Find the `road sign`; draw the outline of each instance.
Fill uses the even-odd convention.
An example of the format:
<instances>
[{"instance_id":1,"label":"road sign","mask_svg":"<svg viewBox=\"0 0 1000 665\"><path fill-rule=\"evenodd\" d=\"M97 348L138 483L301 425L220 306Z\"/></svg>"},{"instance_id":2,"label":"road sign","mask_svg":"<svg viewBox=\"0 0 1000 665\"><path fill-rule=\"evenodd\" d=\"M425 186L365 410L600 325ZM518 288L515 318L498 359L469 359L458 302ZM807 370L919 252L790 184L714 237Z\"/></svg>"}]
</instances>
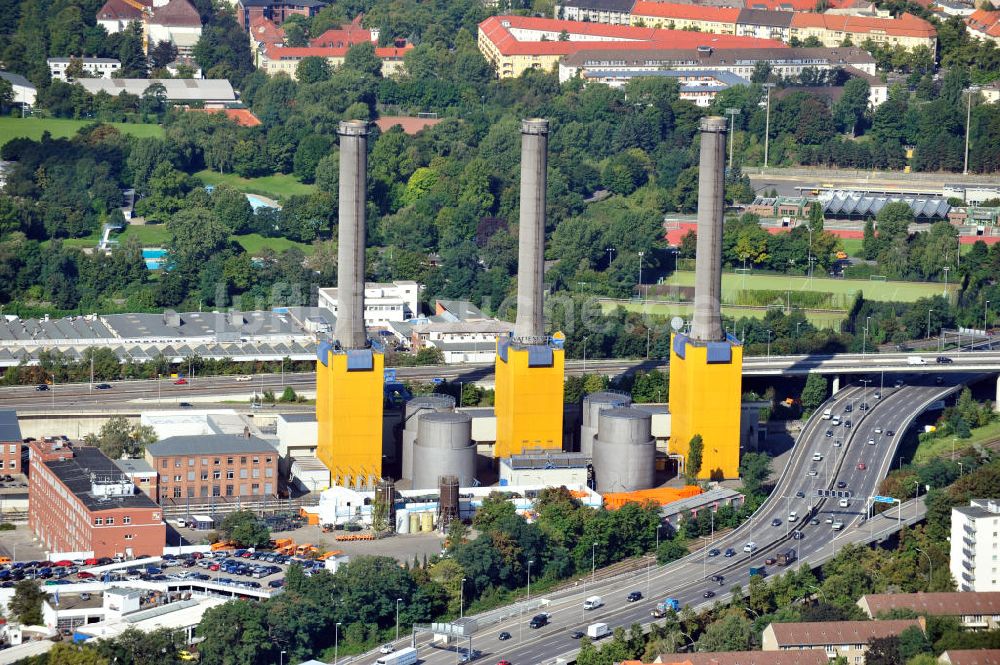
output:
<instances>
[{"instance_id":1,"label":"road sign","mask_svg":"<svg viewBox=\"0 0 1000 665\"><path fill-rule=\"evenodd\" d=\"M385 368L384 371L384 382L389 383L396 382L397 378L396 369L394 368Z\"/></svg>"},{"instance_id":2,"label":"road sign","mask_svg":"<svg viewBox=\"0 0 1000 665\"><path fill-rule=\"evenodd\" d=\"M879 503L886 503L891 504L897 502L897 500L891 497L881 496L873 496L873 501Z\"/></svg>"}]
</instances>

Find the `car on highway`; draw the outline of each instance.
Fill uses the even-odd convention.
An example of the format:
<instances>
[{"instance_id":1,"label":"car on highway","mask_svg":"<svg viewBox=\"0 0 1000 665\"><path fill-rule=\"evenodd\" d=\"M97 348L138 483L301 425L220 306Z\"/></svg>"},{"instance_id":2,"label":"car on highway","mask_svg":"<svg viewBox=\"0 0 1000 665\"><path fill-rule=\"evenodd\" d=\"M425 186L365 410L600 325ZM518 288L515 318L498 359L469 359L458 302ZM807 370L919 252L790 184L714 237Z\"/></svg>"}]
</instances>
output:
<instances>
[{"instance_id":1,"label":"car on highway","mask_svg":"<svg viewBox=\"0 0 1000 665\"><path fill-rule=\"evenodd\" d=\"M394 652L396 650L392 644L383 644L379 650L381 654L389 654Z\"/></svg>"},{"instance_id":2,"label":"car on highway","mask_svg":"<svg viewBox=\"0 0 1000 665\"><path fill-rule=\"evenodd\" d=\"M765 560L765 565L774 565L777 563L777 559L774 557L767 557Z\"/></svg>"},{"instance_id":3,"label":"car on highway","mask_svg":"<svg viewBox=\"0 0 1000 665\"><path fill-rule=\"evenodd\" d=\"M849 506L849 500L845 498L843 498L839 500L839 507L844 508L850 507Z\"/></svg>"},{"instance_id":4,"label":"car on highway","mask_svg":"<svg viewBox=\"0 0 1000 665\"><path fill-rule=\"evenodd\" d=\"M715 582L719 583L721 585L724 581L724 576L720 574L714 574L710 579Z\"/></svg>"},{"instance_id":5,"label":"car on highway","mask_svg":"<svg viewBox=\"0 0 1000 665\"><path fill-rule=\"evenodd\" d=\"M851 429L853 426L852 420L849 419L845 421L844 425L846 429Z\"/></svg>"},{"instance_id":6,"label":"car on highway","mask_svg":"<svg viewBox=\"0 0 1000 665\"><path fill-rule=\"evenodd\" d=\"M638 591L633 591L628 594L627 599L626 597L627 602L636 602L642 599L642 593Z\"/></svg>"},{"instance_id":7,"label":"car on highway","mask_svg":"<svg viewBox=\"0 0 1000 665\"><path fill-rule=\"evenodd\" d=\"M866 467L865 463L862 462L857 465L857 469L862 471L866 469Z\"/></svg>"},{"instance_id":8,"label":"car on highway","mask_svg":"<svg viewBox=\"0 0 1000 665\"><path fill-rule=\"evenodd\" d=\"M712 548L707 553L709 557L715 557L720 555L720 550L716 548Z\"/></svg>"},{"instance_id":9,"label":"car on highway","mask_svg":"<svg viewBox=\"0 0 1000 665\"><path fill-rule=\"evenodd\" d=\"M38 391L47 391L51 388L46 384L40 384L35 386L35 390Z\"/></svg>"},{"instance_id":10,"label":"car on highway","mask_svg":"<svg viewBox=\"0 0 1000 665\"><path fill-rule=\"evenodd\" d=\"M867 442L868 445L875 445L876 443L875 439L872 437L870 437Z\"/></svg>"},{"instance_id":11,"label":"car on highway","mask_svg":"<svg viewBox=\"0 0 1000 665\"><path fill-rule=\"evenodd\" d=\"M903 379L898 379L894 382L894 386L898 388L903 386L905 384L904 383Z\"/></svg>"},{"instance_id":12,"label":"car on highway","mask_svg":"<svg viewBox=\"0 0 1000 665\"><path fill-rule=\"evenodd\" d=\"M177 407L184 408L192 408L192 404L188 402L179 402Z\"/></svg>"},{"instance_id":13,"label":"car on highway","mask_svg":"<svg viewBox=\"0 0 1000 665\"><path fill-rule=\"evenodd\" d=\"M497 665L510 665L512 664L508 661L504 659L503 659L499 661L498 661Z\"/></svg>"},{"instance_id":14,"label":"car on highway","mask_svg":"<svg viewBox=\"0 0 1000 665\"><path fill-rule=\"evenodd\" d=\"M894 436L895 432L894 430L886 430L885 434L886 434L887 437L891 437Z\"/></svg>"},{"instance_id":15,"label":"car on highway","mask_svg":"<svg viewBox=\"0 0 1000 665\"><path fill-rule=\"evenodd\" d=\"M842 447L842 441L839 439L838 439L834 441L833 446L836 447Z\"/></svg>"},{"instance_id":16,"label":"car on highway","mask_svg":"<svg viewBox=\"0 0 1000 665\"><path fill-rule=\"evenodd\" d=\"M571 640L572 639L581 639L585 636L585 632L577 630L576 630L570 633Z\"/></svg>"},{"instance_id":17,"label":"car on highway","mask_svg":"<svg viewBox=\"0 0 1000 665\"><path fill-rule=\"evenodd\" d=\"M847 483L846 482L842 480L837 482L836 487L839 489L843 489L847 487Z\"/></svg>"},{"instance_id":18,"label":"car on highway","mask_svg":"<svg viewBox=\"0 0 1000 665\"><path fill-rule=\"evenodd\" d=\"M953 359L949 357L945 356L938 356L936 359L936 363L941 364L949 364L953 363Z\"/></svg>"},{"instance_id":19,"label":"car on highway","mask_svg":"<svg viewBox=\"0 0 1000 665\"><path fill-rule=\"evenodd\" d=\"M707 599L715 596L715 592L710 590L706 590L703 594L703 597Z\"/></svg>"},{"instance_id":20,"label":"car on highway","mask_svg":"<svg viewBox=\"0 0 1000 665\"><path fill-rule=\"evenodd\" d=\"M939 376L936 376L935 379L935 384L937 385L941 385L943 382L943 377Z\"/></svg>"},{"instance_id":21,"label":"car on highway","mask_svg":"<svg viewBox=\"0 0 1000 665\"><path fill-rule=\"evenodd\" d=\"M883 428L879 427L875 427L873 431L877 434L882 434L883 432Z\"/></svg>"},{"instance_id":22,"label":"car on highway","mask_svg":"<svg viewBox=\"0 0 1000 665\"><path fill-rule=\"evenodd\" d=\"M754 552L757 548L757 544L753 541L748 541L744 546L743 551L749 553Z\"/></svg>"},{"instance_id":23,"label":"car on highway","mask_svg":"<svg viewBox=\"0 0 1000 665\"><path fill-rule=\"evenodd\" d=\"M107 390L112 388L112 385L107 383L100 383L95 385L95 388L99 390Z\"/></svg>"},{"instance_id":24,"label":"car on highway","mask_svg":"<svg viewBox=\"0 0 1000 665\"><path fill-rule=\"evenodd\" d=\"M825 435L827 438L831 438L833 437L833 433L832 429L828 429L825 434Z\"/></svg>"},{"instance_id":25,"label":"car on highway","mask_svg":"<svg viewBox=\"0 0 1000 665\"><path fill-rule=\"evenodd\" d=\"M771 522L771 526L773 527L777 527L781 525L782 521L778 518L774 518Z\"/></svg>"},{"instance_id":26,"label":"car on highway","mask_svg":"<svg viewBox=\"0 0 1000 665\"><path fill-rule=\"evenodd\" d=\"M816 462L822 461L823 457L822 453L817 452L812 456L812 460Z\"/></svg>"},{"instance_id":27,"label":"car on highway","mask_svg":"<svg viewBox=\"0 0 1000 665\"><path fill-rule=\"evenodd\" d=\"M796 540L801 540L804 536L804 534L800 531L796 531L792 533L792 538Z\"/></svg>"},{"instance_id":28,"label":"car on highway","mask_svg":"<svg viewBox=\"0 0 1000 665\"><path fill-rule=\"evenodd\" d=\"M511 635L508 631L501 631L498 636L499 641L503 641L510 640L512 636Z\"/></svg>"},{"instance_id":29,"label":"car on highway","mask_svg":"<svg viewBox=\"0 0 1000 665\"><path fill-rule=\"evenodd\" d=\"M240 382L248 382L252 381L252 377L253 376L247 375L236 376L235 381Z\"/></svg>"},{"instance_id":30,"label":"car on highway","mask_svg":"<svg viewBox=\"0 0 1000 665\"><path fill-rule=\"evenodd\" d=\"M808 470L807 475L810 477L814 477L818 476L818 472L815 468Z\"/></svg>"},{"instance_id":31,"label":"car on highway","mask_svg":"<svg viewBox=\"0 0 1000 665\"><path fill-rule=\"evenodd\" d=\"M819 519L817 518L813 518L810 522L810 524L815 525L819 525L820 523Z\"/></svg>"},{"instance_id":32,"label":"car on highway","mask_svg":"<svg viewBox=\"0 0 1000 665\"><path fill-rule=\"evenodd\" d=\"M188 381L184 378L179 378L172 383L175 385L187 385Z\"/></svg>"},{"instance_id":33,"label":"car on highway","mask_svg":"<svg viewBox=\"0 0 1000 665\"><path fill-rule=\"evenodd\" d=\"M881 399L881 394L880 392L876 392L874 395L874 399L877 399L875 400Z\"/></svg>"},{"instance_id":34,"label":"car on highway","mask_svg":"<svg viewBox=\"0 0 1000 665\"><path fill-rule=\"evenodd\" d=\"M798 498L805 498L805 495L804 491L800 491L797 491L795 495Z\"/></svg>"},{"instance_id":35,"label":"car on highway","mask_svg":"<svg viewBox=\"0 0 1000 665\"><path fill-rule=\"evenodd\" d=\"M724 554L725 557L730 558L735 556L736 555L736 551L732 548L727 548Z\"/></svg>"},{"instance_id":36,"label":"car on highway","mask_svg":"<svg viewBox=\"0 0 1000 665\"><path fill-rule=\"evenodd\" d=\"M870 409L869 405L865 402L863 402L859 404L859 410L862 411L866 411Z\"/></svg>"}]
</instances>

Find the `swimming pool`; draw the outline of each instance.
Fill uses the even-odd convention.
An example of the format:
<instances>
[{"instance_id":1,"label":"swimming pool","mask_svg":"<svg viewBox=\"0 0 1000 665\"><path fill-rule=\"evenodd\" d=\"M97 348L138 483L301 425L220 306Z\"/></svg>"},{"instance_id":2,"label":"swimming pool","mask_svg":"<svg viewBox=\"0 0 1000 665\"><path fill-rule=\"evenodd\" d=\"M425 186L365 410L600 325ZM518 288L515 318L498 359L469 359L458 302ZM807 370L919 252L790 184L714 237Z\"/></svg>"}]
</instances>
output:
<instances>
[{"instance_id":1,"label":"swimming pool","mask_svg":"<svg viewBox=\"0 0 1000 665\"><path fill-rule=\"evenodd\" d=\"M142 256L148 270L157 270L161 268L167 254L167 250L160 248L142 248Z\"/></svg>"},{"instance_id":2,"label":"swimming pool","mask_svg":"<svg viewBox=\"0 0 1000 665\"><path fill-rule=\"evenodd\" d=\"M280 208L280 207L254 194L245 194L246 197L255 213L260 208Z\"/></svg>"}]
</instances>

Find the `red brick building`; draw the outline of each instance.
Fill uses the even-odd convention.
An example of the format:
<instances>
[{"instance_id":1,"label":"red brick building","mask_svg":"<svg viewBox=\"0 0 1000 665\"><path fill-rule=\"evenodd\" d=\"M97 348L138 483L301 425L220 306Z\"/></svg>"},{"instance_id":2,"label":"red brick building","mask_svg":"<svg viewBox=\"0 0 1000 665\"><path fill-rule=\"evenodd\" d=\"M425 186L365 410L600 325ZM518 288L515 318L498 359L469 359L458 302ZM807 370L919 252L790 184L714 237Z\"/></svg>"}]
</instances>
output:
<instances>
[{"instance_id":1,"label":"red brick building","mask_svg":"<svg viewBox=\"0 0 1000 665\"><path fill-rule=\"evenodd\" d=\"M22 466L22 450L23 444L16 411L12 410L0 410L0 476L24 473Z\"/></svg>"},{"instance_id":2,"label":"red brick building","mask_svg":"<svg viewBox=\"0 0 1000 665\"><path fill-rule=\"evenodd\" d=\"M278 484L278 452L271 444L257 437L219 434L169 437L146 447L146 459L158 475L159 497L160 504L212 497L272 497L276 495Z\"/></svg>"},{"instance_id":3,"label":"red brick building","mask_svg":"<svg viewBox=\"0 0 1000 665\"><path fill-rule=\"evenodd\" d=\"M318 0L238 0L236 7L237 11L237 19L246 31L250 31L251 23L257 18L263 18L279 25L292 15L300 15L306 17L312 17L327 4Z\"/></svg>"},{"instance_id":4,"label":"red brick building","mask_svg":"<svg viewBox=\"0 0 1000 665\"><path fill-rule=\"evenodd\" d=\"M165 544L166 530L160 507L147 496L137 490L131 479L97 448L72 446L61 441L51 442L35 441L30 443L29 524L48 552L93 552L94 557L117 556L161 555Z\"/></svg>"}]
</instances>

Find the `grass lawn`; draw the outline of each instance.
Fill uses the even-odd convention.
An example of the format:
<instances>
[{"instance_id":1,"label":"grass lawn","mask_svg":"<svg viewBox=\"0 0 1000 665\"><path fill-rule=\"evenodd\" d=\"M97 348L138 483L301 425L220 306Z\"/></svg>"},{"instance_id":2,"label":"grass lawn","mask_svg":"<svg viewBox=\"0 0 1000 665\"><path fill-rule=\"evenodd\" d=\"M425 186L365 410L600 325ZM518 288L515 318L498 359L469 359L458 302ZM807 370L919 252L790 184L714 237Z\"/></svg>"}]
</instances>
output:
<instances>
[{"instance_id":1,"label":"grass lawn","mask_svg":"<svg viewBox=\"0 0 1000 665\"><path fill-rule=\"evenodd\" d=\"M981 427L971 429L972 437L967 439L961 439L950 436L926 440L919 443L913 459L914 463L921 464L942 456L950 456L953 444L956 451L978 444L984 444L1000 439L1000 419Z\"/></svg>"},{"instance_id":2,"label":"grass lawn","mask_svg":"<svg viewBox=\"0 0 1000 665\"><path fill-rule=\"evenodd\" d=\"M861 255L862 251L863 240L854 238L839 238L845 252L852 257L857 257Z\"/></svg>"},{"instance_id":3,"label":"grass lawn","mask_svg":"<svg viewBox=\"0 0 1000 665\"><path fill-rule=\"evenodd\" d=\"M644 303L638 302L626 302L602 301L601 305L604 312L612 311L618 306L623 306L627 311L642 312L660 316L669 317L675 316L690 317L693 311L693 306L689 304L677 304L659 303L648 301ZM835 312L812 311L806 310L805 317L817 328L828 328L839 330L840 323L845 317L845 313ZM724 316L737 319L742 317L763 318L767 312L767 308L741 308L722 306L722 312Z\"/></svg>"},{"instance_id":4,"label":"grass lawn","mask_svg":"<svg viewBox=\"0 0 1000 665\"><path fill-rule=\"evenodd\" d=\"M793 276L770 274L744 274L726 273L722 275L723 299L732 302L738 290L811 291L825 292L843 295L851 295L862 290L866 299L880 301L913 302L920 298L941 294L944 288L943 284L927 282L883 282L879 281L834 279L819 277L809 278L802 276ZM694 285L695 272L691 271L677 271L664 282L669 285L689 287ZM948 292L954 292L958 287L954 284L948 284Z\"/></svg>"},{"instance_id":5,"label":"grass lawn","mask_svg":"<svg viewBox=\"0 0 1000 665\"><path fill-rule=\"evenodd\" d=\"M258 234L249 234L247 235L234 236L235 240L250 254L255 254L265 247L269 248L278 253L280 253L292 247L299 247L305 254L310 254L313 249L311 245L300 243L284 238L266 238Z\"/></svg>"},{"instance_id":6,"label":"grass lawn","mask_svg":"<svg viewBox=\"0 0 1000 665\"><path fill-rule=\"evenodd\" d=\"M222 174L209 170L204 170L193 174L207 185L217 185L224 184L246 193L255 193L276 199L280 199L295 195L310 195L315 189L314 185L301 183L292 175L279 174L249 179L233 174Z\"/></svg>"},{"instance_id":7,"label":"grass lawn","mask_svg":"<svg viewBox=\"0 0 1000 665\"><path fill-rule=\"evenodd\" d=\"M119 234L113 234L111 238L123 242L130 238L136 238L143 247L162 247L169 241L170 235L165 224L149 224L147 225L131 225L127 226L124 232Z\"/></svg>"},{"instance_id":8,"label":"grass lawn","mask_svg":"<svg viewBox=\"0 0 1000 665\"><path fill-rule=\"evenodd\" d=\"M29 138L35 140L40 139L44 131L49 131L54 138L69 137L75 135L80 128L94 121L62 119L0 117L0 146L15 138ZM163 137L163 127L152 124L109 123L124 133L142 137L156 136Z\"/></svg>"}]
</instances>

